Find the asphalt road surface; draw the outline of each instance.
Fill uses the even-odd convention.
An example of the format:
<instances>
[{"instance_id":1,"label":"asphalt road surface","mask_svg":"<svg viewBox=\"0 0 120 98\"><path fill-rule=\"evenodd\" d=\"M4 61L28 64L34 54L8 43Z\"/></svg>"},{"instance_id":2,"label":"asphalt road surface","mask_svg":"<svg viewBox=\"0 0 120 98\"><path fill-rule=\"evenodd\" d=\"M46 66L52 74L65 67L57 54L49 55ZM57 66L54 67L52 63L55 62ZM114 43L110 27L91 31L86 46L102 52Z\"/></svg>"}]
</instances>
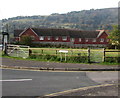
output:
<instances>
[{"instance_id":1,"label":"asphalt road surface","mask_svg":"<svg viewBox=\"0 0 120 98\"><path fill-rule=\"evenodd\" d=\"M87 77L85 72L51 72L33 71L27 71L13 70L9 70L6 69L2 70L2 95L5 96L42 96L48 94L57 92L66 90L73 89L81 87L89 86L93 85L97 85L99 83L96 83Z\"/></svg>"},{"instance_id":2,"label":"asphalt road surface","mask_svg":"<svg viewBox=\"0 0 120 98\"><path fill-rule=\"evenodd\" d=\"M91 86L101 84L101 82L98 82L96 75L93 73L89 72L85 73L87 72L53 72L37 71L13 70L3 69L2 72L2 80L1 79L0 81L2 81L2 92L2 96L43 96L49 94L58 92L72 89L76 89L77 88ZM113 76L116 77L117 77L117 75ZM102 75L101 78L103 75L102 73ZM94 80L96 79L97 81ZM90 73L92 74L89 74ZM99 75L100 77L100 74Z\"/></svg>"}]
</instances>

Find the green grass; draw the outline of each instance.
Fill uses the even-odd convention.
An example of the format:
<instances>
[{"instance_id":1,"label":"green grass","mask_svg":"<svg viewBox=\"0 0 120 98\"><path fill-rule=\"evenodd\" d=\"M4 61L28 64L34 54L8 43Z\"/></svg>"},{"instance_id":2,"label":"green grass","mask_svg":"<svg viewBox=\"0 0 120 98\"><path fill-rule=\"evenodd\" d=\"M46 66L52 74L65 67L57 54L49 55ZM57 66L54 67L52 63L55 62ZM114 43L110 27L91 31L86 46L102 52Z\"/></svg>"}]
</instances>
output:
<instances>
[{"instance_id":1,"label":"green grass","mask_svg":"<svg viewBox=\"0 0 120 98\"><path fill-rule=\"evenodd\" d=\"M60 60L61 58L61 54L63 59L63 61L62 62L67 63L87 63L88 59L87 56L88 58L88 49L72 49L68 48L70 49L56 48L30 48L32 51L32 53L30 57L26 59L29 60L44 61L56 62L61 62ZM117 65L119 61L118 58L119 57L120 57L118 54L118 52L106 52L106 57L110 57L112 58L107 58L106 60L107 62L101 63L99 64L107 65L105 64L110 65ZM103 49L91 49L91 55L90 53L91 57L91 61L96 62L102 62L103 58ZM66 55L67 57L67 61L68 62L64 61L65 54L63 53L59 53L58 51L60 50L68 50L68 54ZM18 59L22 59L23 58L17 57L11 57L3 55L3 57L6 57ZM110 49L109 51L111 51Z\"/></svg>"},{"instance_id":2,"label":"green grass","mask_svg":"<svg viewBox=\"0 0 120 98\"><path fill-rule=\"evenodd\" d=\"M71 56L78 56L78 54L82 55L83 56L87 56L88 54L88 50L86 49L69 49L55 48L30 48L32 51L32 53L41 54L45 54L56 55L56 50L58 55L59 54L61 54L57 51L62 50L68 50L68 54L66 55ZM120 55L120 53L116 52L106 52L106 57L120 57L119 53ZM103 52L102 51L104 50L100 49L91 49L91 53L94 55L95 54L100 54L100 52L103 56ZM110 51L112 50L108 50L106 51ZM43 49L43 53L42 51Z\"/></svg>"},{"instance_id":3,"label":"green grass","mask_svg":"<svg viewBox=\"0 0 120 98\"><path fill-rule=\"evenodd\" d=\"M116 52L106 52L106 57L120 57L120 53Z\"/></svg>"},{"instance_id":4,"label":"green grass","mask_svg":"<svg viewBox=\"0 0 120 98\"><path fill-rule=\"evenodd\" d=\"M114 65L120 65L120 63L116 63L112 62L114 63L106 62L102 62L97 65L109 65L107 66Z\"/></svg>"},{"instance_id":5,"label":"green grass","mask_svg":"<svg viewBox=\"0 0 120 98\"><path fill-rule=\"evenodd\" d=\"M87 49L69 49L55 48L29 48L31 49L33 54L44 54L55 55L59 55L59 53L60 55L59 50L67 50L68 51L67 56L78 56L78 54L81 54L83 56L87 55ZM56 54L56 52L57 52L57 53Z\"/></svg>"},{"instance_id":6,"label":"green grass","mask_svg":"<svg viewBox=\"0 0 120 98\"><path fill-rule=\"evenodd\" d=\"M35 58L31 59L33 58L28 58L24 59L20 57L12 57L4 55L2 57L14 59L21 60L29 60L38 61L49 62L53 62L66 63L77 63L79 62L75 62L69 61L68 62L62 61L63 62L59 61L54 61L45 59L41 59L37 58L38 59ZM112 62L114 63L107 62L103 62L101 63L97 63L94 65L104 65L102 66L106 65L110 66L119 65L120 63L116 63ZM82 63L78 63L81 64L90 64L86 62ZM92 64L92 63L91 62L91 64ZM93 64L94 64L94 63L93 62Z\"/></svg>"},{"instance_id":7,"label":"green grass","mask_svg":"<svg viewBox=\"0 0 120 98\"><path fill-rule=\"evenodd\" d=\"M0 58L2 55L2 51L0 51Z\"/></svg>"},{"instance_id":8,"label":"green grass","mask_svg":"<svg viewBox=\"0 0 120 98\"><path fill-rule=\"evenodd\" d=\"M39 55L43 54L41 55L54 55L60 57L61 54L63 58L65 55L64 53L59 53L59 50L66 50L69 52L66 54L67 58L68 58L76 56L83 57L81 56L86 56L87 58L88 54L88 49L72 49L68 48L70 49L67 49L63 48L65 49L61 48L31 48L33 54ZM102 62L103 60L103 58L104 54L103 49L91 49L90 52L90 56L91 62ZM105 55L107 57L113 57L106 60L112 63L113 62L117 62L117 59L115 58L120 57L119 53L117 52L106 52ZM112 50L114 49L110 50L111 49L108 50L107 48L107 51L115 51L117 50Z\"/></svg>"}]
</instances>

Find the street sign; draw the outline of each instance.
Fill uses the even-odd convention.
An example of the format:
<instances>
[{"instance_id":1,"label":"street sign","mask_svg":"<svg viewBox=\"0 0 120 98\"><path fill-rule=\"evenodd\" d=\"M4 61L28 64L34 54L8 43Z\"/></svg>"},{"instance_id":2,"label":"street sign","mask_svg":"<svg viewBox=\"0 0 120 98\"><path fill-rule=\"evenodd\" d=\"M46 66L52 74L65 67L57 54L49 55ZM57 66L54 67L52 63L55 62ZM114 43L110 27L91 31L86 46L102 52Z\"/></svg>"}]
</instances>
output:
<instances>
[{"instance_id":1,"label":"street sign","mask_svg":"<svg viewBox=\"0 0 120 98\"><path fill-rule=\"evenodd\" d=\"M59 50L59 52L64 53L68 53L68 51L66 50Z\"/></svg>"},{"instance_id":2,"label":"street sign","mask_svg":"<svg viewBox=\"0 0 120 98\"><path fill-rule=\"evenodd\" d=\"M66 50L59 50L61 59L62 62L62 54L60 53L64 53L65 55L65 62L66 60L66 54L69 52Z\"/></svg>"}]
</instances>

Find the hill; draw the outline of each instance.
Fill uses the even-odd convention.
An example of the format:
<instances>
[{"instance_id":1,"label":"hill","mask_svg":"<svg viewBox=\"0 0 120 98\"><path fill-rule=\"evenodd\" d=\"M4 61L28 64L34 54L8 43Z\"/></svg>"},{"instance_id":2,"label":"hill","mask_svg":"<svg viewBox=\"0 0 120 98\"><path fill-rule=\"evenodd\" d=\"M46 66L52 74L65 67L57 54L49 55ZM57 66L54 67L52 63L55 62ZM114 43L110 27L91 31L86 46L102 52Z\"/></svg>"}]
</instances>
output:
<instances>
[{"instance_id":1,"label":"hill","mask_svg":"<svg viewBox=\"0 0 120 98\"><path fill-rule=\"evenodd\" d=\"M102 29L111 30L113 24L117 24L118 22L118 9L116 8L108 8L104 9L93 9L89 10L75 11L69 12L65 14L62 14L54 13L50 15L46 16L37 15L35 16L19 16L11 18L1 20L4 25L8 24L7 26L9 30L9 32L13 32L14 29L23 29L28 27L41 28L39 27L56 28L69 28L85 30L91 30Z\"/></svg>"}]
</instances>

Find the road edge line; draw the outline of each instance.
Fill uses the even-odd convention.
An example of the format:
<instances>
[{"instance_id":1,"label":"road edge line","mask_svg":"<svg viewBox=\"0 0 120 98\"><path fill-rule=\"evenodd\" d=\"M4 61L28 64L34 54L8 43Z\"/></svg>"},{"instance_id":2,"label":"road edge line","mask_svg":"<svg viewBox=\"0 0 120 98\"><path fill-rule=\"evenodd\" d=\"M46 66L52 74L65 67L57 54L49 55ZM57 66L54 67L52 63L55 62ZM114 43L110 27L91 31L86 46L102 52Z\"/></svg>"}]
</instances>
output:
<instances>
[{"instance_id":1,"label":"road edge line","mask_svg":"<svg viewBox=\"0 0 120 98\"><path fill-rule=\"evenodd\" d=\"M1 65L0 68L8 68L17 69L21 69L34 70L40 70L53 71L120 71L120 68L116 68L106 69L96 69L82 68L53 68L47 67L49 68L43 67L27 67L15 66L11 66Z\"/></svg>"},{"instance_id":2,"label":"road edge line","mask_svg":"<svg viewBox=\"0 0 120 98\"><path fill-rule=\"evenodd\" d=\"M48 94L43 96L47 97L60 96L61 95L70 93L81 90L86 90L99 87L102 87L116 85L114 84L101 84L103 85L99 85L93 86L85 87L74 89L67 90L59 92Z\"/></svg>"}]
</instances>

